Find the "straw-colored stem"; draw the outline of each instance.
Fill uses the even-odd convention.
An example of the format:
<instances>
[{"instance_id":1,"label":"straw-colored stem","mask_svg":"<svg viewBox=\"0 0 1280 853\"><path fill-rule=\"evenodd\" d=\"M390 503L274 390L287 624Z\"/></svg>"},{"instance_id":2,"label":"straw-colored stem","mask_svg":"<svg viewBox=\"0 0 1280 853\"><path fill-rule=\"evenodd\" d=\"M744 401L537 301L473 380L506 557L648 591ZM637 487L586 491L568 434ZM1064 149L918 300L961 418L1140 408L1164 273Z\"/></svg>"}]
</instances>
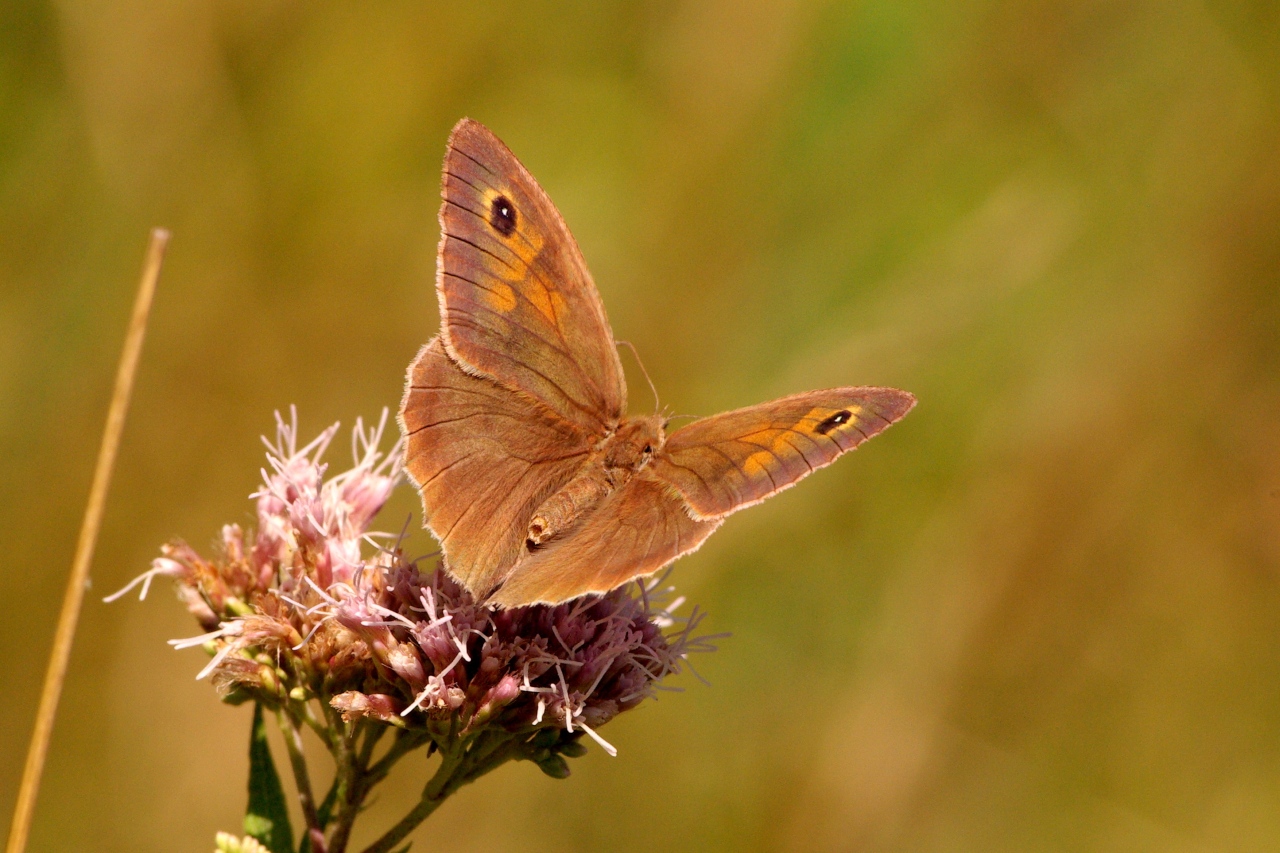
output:
<instances>
[{"instance_id":1,"label":"straw-colored stem","mask_svg":"<svg viewBox=\"0 0 1280 853\"><path fill-rule=\"evenodd\" d=\"M6 848L7 853L21 853L25 850L52 729L63 685L92 557L101 522L105 500L118 449L153 297L169 235L165 229L153 229L115 381L89 496L55 634Z\"/></svg>"}]
</instances>

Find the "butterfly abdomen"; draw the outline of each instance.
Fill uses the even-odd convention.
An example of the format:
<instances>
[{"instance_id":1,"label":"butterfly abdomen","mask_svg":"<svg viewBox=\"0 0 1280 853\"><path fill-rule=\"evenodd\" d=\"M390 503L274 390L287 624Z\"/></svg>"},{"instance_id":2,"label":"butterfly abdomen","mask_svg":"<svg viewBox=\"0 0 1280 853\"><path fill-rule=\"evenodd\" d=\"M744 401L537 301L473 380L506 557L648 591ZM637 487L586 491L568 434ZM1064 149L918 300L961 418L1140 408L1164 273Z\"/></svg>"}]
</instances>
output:
<instances>
[{"instance_id":1,"label":"butterfly abdomen","mask_svg":"<svg viewBox=\"0 0 1280 853\"><path fill-rule=\"evenodd\" d=\"M531 548L540 545L549 539L569 529L580 517L596 507L614 488L603 465L594 459L577 476L544 502L531 519L528 530L527 543Z\"/></svg>"},{"instance_id":2,"label":"butterfly abdomen","mask_svg":"<svg viewBox=\"0 0 1280 853\"><path fill-rule=\"evenodd\" d=\"M645 416L624 421L604 441L575 477L541 505L530 521L526 543L531 547L536 547L571 528L579 519L593 510L610 494L623 486L648 463L656 447L660 447L664 434L658 416Z\"/></svg>"}]
</instances>

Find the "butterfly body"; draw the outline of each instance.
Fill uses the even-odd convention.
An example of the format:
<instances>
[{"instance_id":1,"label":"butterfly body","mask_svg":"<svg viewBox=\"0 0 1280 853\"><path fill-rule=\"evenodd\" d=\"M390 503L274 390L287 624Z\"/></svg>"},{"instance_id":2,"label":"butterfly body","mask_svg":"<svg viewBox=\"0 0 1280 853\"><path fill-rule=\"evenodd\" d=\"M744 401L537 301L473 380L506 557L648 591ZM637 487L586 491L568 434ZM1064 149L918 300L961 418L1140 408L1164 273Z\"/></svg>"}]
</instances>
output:
<instances>
[{"instance_id":1,"label":"butterfly body","mask_svg":"<svg viewBox=\"0 0 1280 853\"><path fill-rule=\"evenodd\" d=\"M611 493L624 485L647 464L656 449L660 449L664 438L661 420L657 415L626 420L605 438L600 448L591 455L571 480L542 504L530 521L526 544L537 547L557 535L569 531L581 516L593 510Z\"/></svg>"},{"instance_id":2,"label":"butterfly body","mask_svg":"<svg viewBox=\"0 0 1280 853\"><path fill-rule=\"evenodd\" d=\"M729 514L787 488L903 417L916 402L910 394L893 388L853 387L808 392L694 421L668 435L661 415L626 416L626 385L604 309L573 237L551 201L510 151L484 126L465 118L452 131L445 161L437 287L441 309L441 334L425 345L410 367L399 419L406 438L406 469L421 492L427 525L441 543L447 568L477 596L500 606L553 603L610 588L655 571L701 545Z\"/></svg>"}]
</instances>

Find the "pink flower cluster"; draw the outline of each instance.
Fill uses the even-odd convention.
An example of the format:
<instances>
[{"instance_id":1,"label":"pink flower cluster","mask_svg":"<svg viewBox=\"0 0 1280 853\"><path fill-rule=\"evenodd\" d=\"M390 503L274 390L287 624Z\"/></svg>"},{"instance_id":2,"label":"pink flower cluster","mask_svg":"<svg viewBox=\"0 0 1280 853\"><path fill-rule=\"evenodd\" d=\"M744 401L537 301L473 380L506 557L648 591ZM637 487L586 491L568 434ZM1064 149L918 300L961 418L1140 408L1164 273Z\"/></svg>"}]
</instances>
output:
<instances>
[{"instance_id":1,"label":"pink flower cluster","mask_svg":"<svg viewBox=\"0 0 1280 853\"><path fill-rule=\"evenodd\" d=\"M582 753L577 741L585 733L614 754L595 729L652 695L663 677L681 670L688 652L711 649L706 639L692 636L701 615L678 620L670 612L683 603L658 581L633 584L602 596L588 596L564 604L499 610L477 602L439 566L421 571L389 536L369 532L369 526L401 478L399 442L385 455L378 450L386 423L386 414L375 428L365 429L359 421L353 433L354 466L329 478L321 458L338 430L336 424L299 449L296 422L278 418L276 443L267 443L269 467L256 498L258 530L247 533L235 524L222 528L220 555L208 560L180 540L164 546L151 571L136 580L145 590L157 574L175 579L179 595L207 633L173 646L203 645L214 657L203 670L227 701L255 700L306 717L304 706L318 700L322 716L338 715L347 722L364 719L422 733L438 747L482 733L504 733L518 747L512 757L532 758L553 776L568 773L561 756Z\"/></svg>"}]
</instances>

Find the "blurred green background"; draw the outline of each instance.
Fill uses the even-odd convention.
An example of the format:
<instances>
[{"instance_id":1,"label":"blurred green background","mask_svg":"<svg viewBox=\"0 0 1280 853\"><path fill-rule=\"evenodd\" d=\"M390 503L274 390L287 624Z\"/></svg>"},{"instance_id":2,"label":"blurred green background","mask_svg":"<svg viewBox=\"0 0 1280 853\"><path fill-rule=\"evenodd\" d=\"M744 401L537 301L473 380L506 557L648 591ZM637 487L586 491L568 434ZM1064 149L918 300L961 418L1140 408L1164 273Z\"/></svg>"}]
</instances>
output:
<instances>
[{"instance_id":1,"label":"blurred green background","mask_svg":"<svg viewBox=\"0 0 1280 853\"><path fill-rule=\"evenodd\" d=\"M78 2L0 4L0 518L4 718L0 786L7 821L149 226L173 231L36 819L31 851L203 851L243 813L249 709L223 707L194 675L206 659L163 644L197 630L162 583L146 603L97 601L143 569L171 535L207 548L223 522L247 522L272 409L298 404L305 434L397 405L406 363L437 326L433 279L440 164L448 128L464 114L489 123L541 181L574 229L620 338L635 342L664 399L679 412L704 414L818 386L890 383L917 393L918 410L851 458L731 522L672 576L731 638L697 664L714 686L694 681L608 726L618 759L593 750L565 783L510 765L463 792L417 833L421 850L694 851L1274 851L1280 842L1280 9L1274 2L905 2L502 3ZM363 820L366 841L414 802L427 768L409 761ZM380 521L397 529L417 504L405 487ZM632 376L634 410L652 406L641 379Z\"/></svg>"}]
</instances>

